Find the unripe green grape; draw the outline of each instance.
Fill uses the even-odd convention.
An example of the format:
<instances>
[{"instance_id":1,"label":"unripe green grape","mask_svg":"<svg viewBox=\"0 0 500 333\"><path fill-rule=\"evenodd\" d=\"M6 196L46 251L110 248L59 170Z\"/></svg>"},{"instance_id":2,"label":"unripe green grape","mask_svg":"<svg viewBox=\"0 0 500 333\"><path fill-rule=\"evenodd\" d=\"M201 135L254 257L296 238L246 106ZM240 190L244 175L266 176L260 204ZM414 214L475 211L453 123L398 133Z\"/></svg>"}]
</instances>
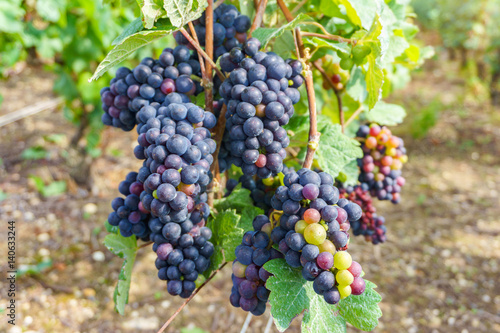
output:
<instances>
[{"instance_id":1,"label":"unripe green grape","mask_svg":"<svg viewBox=\"0 0 500 333\"><path fill-rule=\"evenodd\" d=\"M350 285L354 280L354 278L352 274L347 270L339 270L336 275L336 280L341 286Z\"/></svg>"},{"instance_id":2,"label":"unripe green grape","mask_svg":"<svg viewBox=\"0 0 500 333\"><path fill-rule=\"evenodd\" d=\"M353 58L356 59L362 59L364 58L371 53L371 49L369 46L363 45L357 45L353 48L352 52Z\"/></svg>"},{"instance_id":3,"label":"unripe green grape","mask_svg":"<svg viewBox=\"0 0 500 333\"><path fill-rule=\"evenodd\" d=\"M338 58L345 59L346 59L350 57L350 53L346 53L339 51L338 50L337 55L340 57Z\"/></svg>"},{"instance_id":4,"label":"unripe green grape","mask_svg":"<svg viewBox=\"0 0 500 333\"><path fill-rule=\"evenodd\" d=\"M349 268L351 266L352 262L352 258L350 254L348 252L344 251L340 251L335 254L334 259L334 267L340 270L345 270Z\"/></svg>"},{"instance_id":5,"label":"unripe green grape","mask_svg":"<svg viewBox=\"0 0 500 333\"><path fill-rule=\"evenodd\" d=\"M325 241L326 237L326 231L324 227L317 223L313 224L311 224L306 227L304 231L304 237L307 243L315 245L319 245L323 243Z\"/></svg>"},{"instance_id":6,"label":"unripe green grape","mask_svg":"<svg viewBox=\"0 0 500 333\"><path fill-rule=\"evenodd\" d=\"M353 67L354 63L354 61L350 58L345 58L340 61L340 67L345 70L349 70Z\"/></svg>"},{"instance_id":7,"label":"unripe green grape","mask_svg":"<svg viewBox=\"0 0 500 333\"><path fill-rule=\"evenodd\" d=\"M323 252L328 252L332 254L333 255L335 255L336 251L336 248L334 244L328 239L326 239L322 244L318 245L319 251L320 249L320 253Z\"/></svg>"},{"instance_id":8,"label":"unripe green grape","mask_svg":"<svg viewBox=\"0 0 500 333\"><path fill-rule=\"evenodd\" d=\"M303 234L305 229L309 224L308 224L303 220L299 220L295 225L295 232L302 234Z\"/></svg>"}]
</instances>

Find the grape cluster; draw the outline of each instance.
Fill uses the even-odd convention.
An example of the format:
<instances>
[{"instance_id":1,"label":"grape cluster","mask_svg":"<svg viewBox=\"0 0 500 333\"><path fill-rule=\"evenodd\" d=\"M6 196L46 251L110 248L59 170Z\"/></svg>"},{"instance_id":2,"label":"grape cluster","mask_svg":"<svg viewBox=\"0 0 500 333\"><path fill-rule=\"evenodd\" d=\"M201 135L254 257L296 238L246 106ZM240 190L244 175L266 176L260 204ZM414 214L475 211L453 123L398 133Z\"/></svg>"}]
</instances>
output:
<instances>
[{"instance_id":1,"label":"grape cluster","mask_svg":"<svg viewBox=\"0 0 500 333\"><path fill-rule=\"evenodd\" d=\"M175 49L165 48L157 60L149 57L144 58L139 65L132 70L126 67L120 67L116 72L116 77L110 81L110 86L101 89L101 98L103 111L102 122L106 125L116 127L126 131L132 130L138 122L137 113L145 106L157 106L164 102L167 95L173 92L177 92L188 95L199 94L203 89L199 83L191 79L192 74L200 76L200 65L196 55L183 45L179 45ZM188 97L184 102L190 102Z\"/></svg>"},{"instance_id":2,"label":"grape cluster","mask_svg":"<svg viewBox=\"0 0 500 333\"><path fill-rule=\"evenodd\" d=\"M207 198L206 187L211 181L210 165L214 162L212 154L216 151L216 143L211 137L209 129L213 127L216 121L214 115L193 104L180 102L181 97L172 92L159 109L145 105L137 115L141 122L138 126L141 133L138 138L139 145L134 150L136 157L145 159L143 166L139 171L139 177L144 183L144 193L141 197L141 204L144 209L151 212L153 216L159 218L162 223L182 223L190 217L192 213L201 212L195 216L195 224L208 217L210 209L206 203Z\"/></svg>"},{"instance_id":3,"label":"grape cluster","mask_svg":"<svg viewBox=\"0 0 500 333\"><path fill-rule=\"evenodd\" d=\"M386 241L386 229L384 217L376 215L376 209L373 205L373 200L368 190L363 190L361 186L357 186L353 187L349 186L345 188L339 188L341 196L346 198L360 206L363 212L361 218L357 221L351 222L351 228L354 236L363 235L367 241L370 241L374 244L382 243Z\"/></svg>"},{"instance_id":4,"label":"grape cluster","mask_svg":"<svg viewBox=\"0 0 500 333\"><path fill-rule=\"evenodd\" d=\"M302 169L297 172L291 172L286 175L283 181L284 185L277 188L271 202L274 209L282 212L278 226L271 231L271 240L278 245L279 249L285 256L285 260L291 267L298 268L302 267L302 273L304 278L309 281L313 281L314 290L323 296L328 303L334 304L351 294L351 284L356 276L345 272L351 265L352 259L346 251L349 237L347 232L350 228L350 223L357 221L362 215L361 208L356 204L346 199L339 199L340 192L334 185L334 180L328 173L322 172L318 173L307 169ZM362 289L355 289L356 293Z\"/></svg>"},{"instance_id":5,"label":"grape cluster","mask_svg":"<svg viewBox=\"0 0 500 333\"><path fill-rule=\"evenodd\" d=\"M174 296L178 295L183 298L188 298L196 288L201 274L207 270L210 265L210 258L214 251L214 246L209 240L212 235L211 229L205 227L193 226L189 219L182 224L168 223L164 225L161 231L166 240L165 242L154 244L153 248L157 255L155 263L158 273L159 279L167 281L167 290L170 295ZM186 226L189 222L191 227ZM156 224L160 225L159 220Z\"/></svg>"},{"instance_id":6,"label":"grape cluster","mask_svg":"<svg viewBox=\"0 0 500 333\"><path fill-rule=\"evenodd\" d=\"M369 190L372 196L376 197L380 200L391 200L392 204L400 202L400 191L406 180L401 175L401 171L403 164L407 162L406 148L402 139L393 135L389 129L385 126L381 127L376 124L371 124L370 126L362 125L357 132L357 136L362 142L363 158L357 160L360 171L359 180L363 190Z\"/></svg>"},{"instance_id":7,"label":"grape cluster","mask_svg":"<svg viewBox=\"0 0 500 333\"><path fill-rule=\"evenodd\" d=\"M242 243L235 249L236 259L233 263L232 270L233 272L232 277L233 285L230 298L231 304L235 307L241 307L244 311L248 311L257 316L261 315L265 312L266 306L270 291L265 287L265 283L271 274L265 270L262 266L270 260L283 257L282 253L271 247L272 245L270 238L272 227L269 218L265 215L259 215L253 221L253 231L246 232L243 237Z\"/></svg>"},{"instance_id":8,"label":"grape cluster","mask_svg":"<svg viewBox=\"0 0 500 333\"><path fill-rule=\"evenodd\" d=\"M143 209L141 209L140 196L143 191L143 184L137 179L138 173L136 172L130 172L126 177L126 179L119 184L119 192L126 197L124 198L120 197L114 198L111 204L113 211L109 214L108 219L109 224L118 227L121 235L124 237L129 237L133 235L143 240L149 239L150 231L148 224L151 215Z\"/></svg>"},{"instance_id":9,"label":"grape cluster","mask_svg":"<svg viewBox=\"0 0 500 333\"><path fill-rule=\"evenodd\" d=\"M222 4L213 11L213 33L214 55L215 59L217 59L225 53L235 47L239 47L246 41L247 37L246 33L251 26L251 22L248 16L240 14L236 7L234 5L226 4ZM206 17L204 13L201 17L193 22L196 34L199 42L201 46L205 46L206 29L205 27ZM173 34L178 45L184 45L193 48L187 39L179 31Z\"/></svg>"},{"instance_id":10,"label":"grape cluster","mask_svg":"<svg viewBox=\"0 0 500 333\"><path fill-rule=\"evenodd\" d=\"M221 56L220 63L222 70L230 73L229 78L224 81L219 89L219 93L227 105L226 118L226 129L228 133L225 144L229 156L226 160L226 167L229 168L231 164L241 167L244 174L264 178L277 174L283 170L283 160L286 156L285 148L289 145L290 140L286 131L282 126L287 124L294 111L293 105L299 101L301 95L297 89L303 82L302 72L302 64L296 60L284 60L273 52L266 53L259 51L261 45L257 39L251 38L245 42L242 48L235 48Z\"/></svg>"}]
</instances>

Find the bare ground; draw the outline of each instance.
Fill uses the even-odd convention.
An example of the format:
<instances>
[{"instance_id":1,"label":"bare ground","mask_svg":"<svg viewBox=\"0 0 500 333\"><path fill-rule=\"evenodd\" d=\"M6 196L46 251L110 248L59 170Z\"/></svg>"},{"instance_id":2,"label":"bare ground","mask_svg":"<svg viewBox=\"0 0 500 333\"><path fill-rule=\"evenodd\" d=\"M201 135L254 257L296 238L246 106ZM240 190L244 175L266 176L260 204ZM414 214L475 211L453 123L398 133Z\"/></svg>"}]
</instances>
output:
<instances>
[{"instance_id":1,"label":"bare ground","mask_svg":"<svg viewBox=\"0 0 500 333\"><path fill-rule=\"evenodd\" d=\"M410 121L395 131L405 139L411 158L404 171L407 180L400 205L380 203L377 210L387 219L389 242L375 247L356 237L349 250L363 265L367 278L377 284L382 297L383 317L374 332L500 332L500 219L499 195L500 187L500 114L477 98L476 94L452 73L457 71L455 67L432 63L403 91L397 92L394 100L407 106ZM104 131L104 154L93 162L92 176L95 180L91 189L80 188L71 179L68 164L63 156L74 128L65 121L61 110L42 113L0 128L0 190L9 196L0 203L0 219L3 223L2 236L7 232L5 221L15 219L17 231L17 265L34 265L49 257L53 262L52 267L37 276L23 276L17 280L17 327L11 327L1 320L1 332L155 332L183 301L168 296L164 283L157 279L153 252L148 248L142 249L135 266L129 305L123 318L113 311L112 295L122 260L107 251L102 242L106 232L103 227L119 182L129 170L137 169L140 164L131 154L135 135L112 129ZM239 332L247 314L231 307L228 301L231 285L230 272L227 268L202 290L175 320L167 332L179 332L181 328L197 326L211 332ZM441 114L436 125L423 140L415 140L409 134L411 121L434 100L440 101ZM37 191L29 175L36 175L47 183L65 179L69 190L61 196L44 199ZM43 81L47 89L35 96L50 95L47 77L24 73L17 80L28 91L36 91ZM22 150L35 145L44 146L50 154L46 160L26 161L20 158ZM18 98L5 99L2 112L11 112L32 102L16 92ZM252 319L248 332L263 332L269 317L267 313L261 317ZM0 82L0 91L5 97L20 85L12 81ZM2 276L0 310L6 307L6 283ZM55 143L45 136L56 133L65 135L66 139ZM0 256L6 259L6 246L1 245ZM289 332L299 332L297 319ZM3 273L7 267L3 259L0 266Z\"/></svg>"}]
</instances>

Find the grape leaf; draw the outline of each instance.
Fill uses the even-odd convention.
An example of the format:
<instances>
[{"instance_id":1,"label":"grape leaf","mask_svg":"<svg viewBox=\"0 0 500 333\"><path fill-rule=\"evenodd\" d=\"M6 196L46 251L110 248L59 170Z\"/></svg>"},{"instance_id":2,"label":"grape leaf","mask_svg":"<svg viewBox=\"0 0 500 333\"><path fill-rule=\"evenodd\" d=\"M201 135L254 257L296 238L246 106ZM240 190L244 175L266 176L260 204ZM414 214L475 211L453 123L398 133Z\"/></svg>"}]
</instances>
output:
<instances>
[{"instance_id":1,"label":"grape leaf","mask_svg":"<svg viewBox=\"0 0 500 333\"><path fill-rule=\"evenodd\" d=\"M137 251L137 242L135 236L130 237L126 237L116 234L110 234L105 237L104 244L110 251L124 260L119 276L116 288L115 289L113 297L115 305L115 310L122 315L124 315L125 306L128 302L132 271Z\"/></svg>"},{"instance_id":2,"label":"grape leaf","mask_svg":"<svg viewBox=\"0 0 500 333\"><path fill-rule=\"evenodd\" d=\"M345 165L337 178L344 186L353 186L357 184L358 183L359 169L356 160L352 160L352 161Z\"/></svg>"},{"instance_id":3,"label":"grape leaf","mask_svg":"<svg viewBox=\"0 0 500 333\"><path fill-rule=\"evenodd\" d=\"M354 160L363 156L362 151L357 141L348 137L342 133L340 125L330 123L320 130L321 134L320 143L317 151L316 152L316 159L323 171L328 172L334 179L344 167L345 165Z\"/></svg>"},{"instance_id":4,"label":"grape leaf","mask_svg":"<svg viewBox=\"0 0 500 333\"><path fill-rule=\"evenodd\" d=\"M163 6L167 13L167 16L175 27L179 28L183 26L189 22L195 20L200 17L205 9L208 5L208 2L205 0L164 0Z\"/></svg>"},{"instance_id":5,"label":"grape leaf","mask_svg":"<svg viewBox=\"0 0 500 333\"><path fill-rule=\"evenodd\" d=\"M361 103L365 101L367 96L366 82L363 73L362 69L359 67L354 67L351 72L351 75L346 85L346 91L348 95L352 97L355 101L361 102Z\"/></svg>"},{"instance_id":6,"label":"grape leaf","mask_svg":"<svg viewBox=\"0 0 500 333\"><path fill-rule=\"evenodd\" d=\"M228 209L224 211L220 211L215 217L210 219L207 225L212 231L212 237L210 241L212 242L215 248L214 253L211 258L211 263L209 269L203 274L207 277L221 265L225 261L233 261L235 258L235 249L241 242L244 231L239 225L240 225L241 216L237 214L235 210Z\"/></svg>"},{"instance_id":7,"label":"grape leaf","mask_svg":"<svg viewBox=\"0 0 500 333\"><path fill-rule=\"evenodd\" d=\"M368 94L367 100L369 109L372 109L380 98L383 84L384 76L381 62L381 58L387 49L388 41L386 34L382 34L383 28L378 14L374 21L371 29L366 36L362 39L363 43L371 48L371 53L367 56L368 62L368 69L366 70L365 77Z\"/></svg>"},{"instance_id":8,"label":"grape leaf","mask_svg":"<svg viewBox=\"0 0 500 333\"><path fill-rule=\"evenodd\" d=\"M135 33L143 30L143 24L141 18L136 18L136 19L132 21L129 25L126 26L120 35L113 40L112 45L116 45L121 43L122 42L128 37Z\"/></svg>"},{"instance_id":9,"label":"grape leaf","mask_svg":"<svg viewBox=\"0 0 500 333\"><path fill-rule=\"evenodd\" d=\"M166 36L176 30L173 26L170 30L142 31L138 32L127 37L120 43L116 45L107 55L103 61L99 65L90 79L89 82L97 79L114 66L122 61L127 57L140 48L158 39Z\"/></svg>"},{"instance_id":10,"label":"grape leaf","mask_svg":"<svg viewBox=\"0 0 500 333\"><path fill-rule=\"evenodd\" d=\"M241 187L239 184L231 193L229 196L219 199L214 200L214 207L217 211L221 211L229 209L234 209L239 212L243 211L244 208L249 207L253 207L252 199L250 197L250 191Z\"/></svg>"},{"instance_id":11,"label":"grape leaf","mask_svg":"<svg viewBox=\"0 0 500 333\"><path fill-rule=\"evenodd\" d=\"M329 332L338 333L345 332L345 322L343 318L333 313L335 306L329 305L325 302L321 296L315 293L312 287L312 282L308 282L303 278L300 270L291 268L284 259L275 259L266 263L264 267L267 271L273 274L266 282L266 287L271 291L269 299L271 306L271 313L276 326L281 333L288 328L294 318L305 310L302 325L303 331L314 332Z\"/></svg>"},{"instance_id":12,"label":"grape leaf","mask_svg":"<svg viewBox=\"0 0 500 333\"><path fill-rule=\"evenodd\" d=\"M383 2L382 0L335 0L336 3L344 6L345 8L346 14L350 21L355 24L368 30L370 27L375 17L375 14L379 12Z\"/></svg>"},{"instance_id":13,"label":"grape leaf","mask_svg":"<svg viewBox=\"0 0 500 333\"><path fill-rule=\"evenodd\" d=\"M309 307L307 311L305 311L302 321L302 332L307 332L314 333L318 332L341 333L346 333L346 322L344 318L337 313L333 313L336 311L336 306L327 304L323 297L317 294L312 290L313 294L309 300ZM312 289L312 282L307 282L308 287Z\"/></svg>"},{"instance_id":14,"label":"grape leaf","mask_svg":"<svg viewBox=\"0 0 500 333\"><path fill-rule=\"evenodd\" d=\"M365 279L366 284L366 288L363 294L358 296L352 295L340 301L338 307L340 315L348 322L357 328L366 331L371 331L378 325L378 319L382 316L382 312L378 304L382 298L374 289L377 285Z\"/></svg>"},{"instance_id":15,"label":"grape leaf","mask_svg":"<svg viewBox=\"0 0 500 333\"><path fill-rule=\"evenodd\" d=\"M406 115L404 108L399 105L386 103L380 100L371 111L365 113L365 118L370 122L375 122L381 125L393 126L401 123Z\"/></svg>"},{"instance_id":16,"label":"grape leaf","mask_svg":"<svg viewBox=\"0 0 500 333\"><path fill-rule=\"evenodd\" d=\"M154 25L157 19L162 13L161 0L140 0L139 4L143 17L144 25L146 29L151 29Z\"/></svg>"},{"instance_id":17,"label":"grape leaf","mask_svg":"<svg viewBox=\"0 0 500 333\"><path fill-rule=\"evenodd\" d=\"M335 51L339 51L345 54L350 54L351 52L350 48L346 42L338 42L328 41L317 37L313 37L311 38L305 38L306 43L310 44L317 48L321 48L324 47Z\"/></svg>"},{"instance_id":18,"label":"grape leaf","mask_svg":"<svg viewBox=\"0 0 500 333\"><path fill-rule=\"evenodd\" d=\"M258 28L253 32L252 36L258 39L261 43L264 48L267 45L271 39L281 36L286 30L291 30L301 25L301 23L307 20L312 20L308 15L301 13L292 21L284 25L279 28Z\"/></svg>"},{"instance_id":19,"label":"grape leaf","mask_svg":"<svg viewBox=\"0 0 500 333\"><path fill-rule=\"evenodd\" d=\"M57 22L61 16L61 14L66 8L66 1L58 0L37 0L36 3L36 11L39 16L43 19L50 22Z\"/></svg>"}]
</instances>

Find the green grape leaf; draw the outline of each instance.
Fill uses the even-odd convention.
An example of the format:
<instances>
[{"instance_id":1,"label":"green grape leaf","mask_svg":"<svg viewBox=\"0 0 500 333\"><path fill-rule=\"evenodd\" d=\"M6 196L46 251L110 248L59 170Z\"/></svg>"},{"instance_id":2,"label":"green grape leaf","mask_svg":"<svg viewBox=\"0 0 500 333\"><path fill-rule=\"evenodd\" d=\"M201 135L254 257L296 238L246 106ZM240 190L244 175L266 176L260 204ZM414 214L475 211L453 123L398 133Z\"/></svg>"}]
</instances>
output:
<instances>
[{"instance_id":1,"label":"green grape leaf","mask_svg":"<svg viewBox=\"0 0 500 333\"><path fill-rule=\"evenodd\" d=\"M366 284L366 288L363 294L358 296L352 295L340 301L338 307L340 315L348 322L357 328L366 331L371 331L378 325L378 319L383 315L378 303L383 299L374 289L377 285L365 279Z\"/></svg>"},{"instance_id":2,"label":"green grape leaf","mask_svg":"<svg viewBox=\"0 0 500 333\"><path fill-rule=\"evenodd\" d=\"M161 2L163 1L157 0L139 0L139 6L141 10L143 16L144 26L147 29L151 29L158 18L162 13L162 9Z\"/></svg>"},{"instance_id":3,"label":"green grape leaf","mask_svg":"<svg viewBox=\"0 0 500 333\"><path fill-rule=\"evenodd\" d=\"M229 209L234 209L239 212L243 211L244 208L249 207L253 207L253 203L250 197L250 191L241 187L239 184L231 193L230 195L221 199L214 200L214 207L218 212Z\"/></svg>"},{"instance_id":4,"label":"green grape leaf","mask_svg":"<svg viewBox=\"0 0 500 333\"><path fill-rule=\"evenodd\" d=\"M218 269L221 264L225 261L233 261L235 258L235 249L241 242L244 231L239 225L240 224L241 216L237 214L235 210L229 210L220 211L215 217L210 219L207 225L212 231L212 237L210 240L213 244L215 249L211 259L211 263L209 268L204 274L207 278L214 271Z\"/></svg>"},{"instance_id":5,"label":"green grape leaf","mask_svg":"<svg viewBox=\"0 0 500 333\"><path fill-rule=\"evenodd\" d=\"M141 18L136 18L136 19L132 21L129 25L126 26L120 35L113 40L112 45L117 45L121 43L128 37L138 32L143 30L144 26Z\"/></svg>"},{"instance_id":6,"label":"green grape leaf","mask_svg":"<svg viewBox=\"0 0 500 333\"><path fill-rule=\"evenodd\" d=\"M115 305L115 309L119 314L124 315L125 307L128 302L132 271L136 256L138 247L137 246L137 242L135 236L130 237L126 237L116 234L110 234L105 237L104 244L110 251L124 260L119 276L116 288L115 289L113 297Z\"/></svg>"},{"instance_id":7,"label":"green grape leaf","mask_svg":"<svg viewBox=\"0 0 500 333\"><path fill-rule=\"evenodd\" d=\"M371 30L362 39L363 43L371 48L371 53L367 56L368 62L368 68L365 74L366 85L368 94L367 101L369 109L372 109L380 98L382 90L384 75L381 63L381 57L387 49L388 40L386 32L383 33L383 28L378 15L373 23Z\"/></svg>"},{"instance_id":8,"label":"green grape leaf","mask_svg":"<svg viewBox=\"0 0 500 333\"><path fill-rule=\"evenodd\" d=\"M347 54L351 54L351 50L350 48L346 42L335 42L316 37L308 38L309 37L305 38L306 43L310 44L315 47L318 48L322 48L322 47Z\"/></svg>"},{"instance_id":9,"label":"green grape leaf","mask_svg":"<svg viewBox=\"0 0 500 333\"><path fill-rule=\"evenodd\" d=\"M357 141L348 137L341 132L341 126L338 124L331 124L331 123L319 130L322 134L320 138L320 143L315 155L320 167L323 171L327 172L334 178L338 176L339 172L343 170L344 166L354 160L363 156L362 151Z\"/></svg>"},{"instance_id":10,"label":"green grape leaf","mask_svg":"<svg viewBox=\"0 0 500 333\"><path fill-rule=\"evenodd\" d=\"M338 5L342 5L345 7L345 11L348 18L352 23L368 30L370 27L375 17L376 13L379 12L383 2L382 0L334 0Z\"/></svg>"},{"instance_id":11,"label":"green grape leaf","mask_svg":"<svg viewBox=\"0 0 500 333\"><path fill-rule=\"evenodd\" d=\"M253 17L255 12L255 8L253 0L240 0L238 1L239 5L239 9L242 15L245 15L251 18L252 17Z\"/></svg>"},{"instance_id":12,"label":"green grape leaf","mask_svg":"<svg viewBox=\"0 0 500 333\"><path fill-rule=\"evenodd\" d=\"M253 32L252 36L258 39L261 43L264 48L267 45L271 39L281 36L285 31L294 29L302 23L307 20L312 20L308 15L301 13L292 21L284 25L279 28L258 28Z\"/></svg>"},{"instance_id":13,"label":"green grape leaf","mask_svg":"<svg viewBox=\"0 0 500 333\"><path fill-rule=\"evenodd\" d=\"M405 52L410 46L410 45L403 36L397 35L391 35L389 41L389 46L386 53L385 54L383 59L385 65L389 65L393 63L395 59L396 58Z\"/></svg>"},{"instance_id":14,"label":"green grape leaf","mask_svg":"<svg viewBox=\"0 0 500 333\"><path fill-rule=\"evenodd\" d=\"M273 50L280 56L284 59L291 58L293 50L294 52L295 50L295 46L294 39L293 35L291 31L285 31L281 36L276 38L274 43L273 46Z\"/></svg>"},{"instance_id":15,"label":"green grape leaf","mask_svg":"<svg viewBox=\"0 0 500 333\"><path fill-rule=\"evenodd\" d=\"M370 122L375 122L381 125L393 126L402 123L406 115L404 108L399 105L386 103L380 100L371 111L365 113L365 118Z\"/></svg>"},{"instance_id":16,"label":"green grape leaf","mask_svg":"<svg viewBox=\"0 0 500 333\"><path fill-rule=\"evenodd\" d=\"M205 0L164 0L163 6L167 13L167 16L175 27L179 28L185 25L189 22L195 20L200 17L205 9L208 5L208 2Z\"/></svg>"},{"instance_id":17,"label":"green grape leaf","mask_svg":"<svg viewBox=\"0 0 500 333\"><path fill-rule=\"evenodd\" d=\"M337 178L344 186L353 186L357 184L358 183L359 169L356 160L352 160L352 161L345 165Z\"/></svg>"},{"instance_id":18,"label":"green grape leaf","mask_svg":"<svg viewBox=\"0 0 500 333\"><path fill-rule=\"evenodd\" d=\"M253 229L253 223L252 223L255 217L259 215L264 214L264 211L261 209L252 205L253 206L245 207L243 210L241 215L241 219L239 223L239 227L241 227L245 232Z\"/></svg>"},{"instance_id":19,"label":"green grape leaf","mask_svg":"<svg viewBox=\"0 0 500 333\"><path fill-rule=\"evenodd\" d=\"M269 298L273 319L278 330L282 332L286 330L290 325L292 320L305 310L302 326L304 332L327 332L340 333L345 332L345 322L342 317L334 313L336 307L326 303L322 297L314 292L311 282L306 281L302 276L300 269L294 269L289 266L284 259L275 259L265 263L264 268L273 275L266 281L266 286L271 292Z\"/></svg>"},{"instance_id":20,"label":"green grape leaf","mask_svg":"<svg viewBox=\"0 0 500 333\"><path fill-rule=\"evenodd\" d=\"M176 30L173 26L170 30L142 31L133 34L125 38L122 42L118 44L109 52L105 58L99 65L90 79L89 82L97 79L114 66L124 60L134 52L144 46L149 44L158 39L166 36Z\"/></svg>"},{"instance_id":21,"label":"green grape leaf","mask_svg":"<svg viewBox=\"0 0 500 333\"><path fill-rule=\"evenodd\" d=\"M119 230L118 226L114 226L110 225L108 221L104 221L106 222L104 224L107 231L109 233L117 234L119 231Z\"/></svg>"},{"instance_id":22,"label":"green grape leaf","mask_svg":"<svg viewBox=\"0 0 500 333\"><path fill-rule=\"evenodd\" d=\"M301 323L302 332L307 332L314 333L318 332L341 333L346 333L346 322L344 318L333 311L336 311L336 306L327 304L323 297L317 294L312 290L313 295L310 296L308 309L305 312ZM308 282L308 288L312 288L312 282Z\"/></svg>"},{"instance_id":23,"label":"green grape leaf","mask_svg":"<svg viewBox=\"0 0 500 333\"><path fill-rule=\"evenodd\" d=\"M365 77L361 68L359 67L354 67L351 72L350 77L346 85L346 91L349 96L354 100L362 103L366 100L367 96L367 91Z\"/></svg>"},{"instance_id":24,"label":"green grape leaf","mask_svg":"<svg viewBox=\"0 0 500 333\"><path fill-rule=\"evenodd\" d=\"M22 33L24 27L22 17L25 13L25 9L24 11L21 0L15 0L11 1L0 1L0 31L8 33ZM2 57L4 51L2 49Z\"/></svg>"}]
</instances>

